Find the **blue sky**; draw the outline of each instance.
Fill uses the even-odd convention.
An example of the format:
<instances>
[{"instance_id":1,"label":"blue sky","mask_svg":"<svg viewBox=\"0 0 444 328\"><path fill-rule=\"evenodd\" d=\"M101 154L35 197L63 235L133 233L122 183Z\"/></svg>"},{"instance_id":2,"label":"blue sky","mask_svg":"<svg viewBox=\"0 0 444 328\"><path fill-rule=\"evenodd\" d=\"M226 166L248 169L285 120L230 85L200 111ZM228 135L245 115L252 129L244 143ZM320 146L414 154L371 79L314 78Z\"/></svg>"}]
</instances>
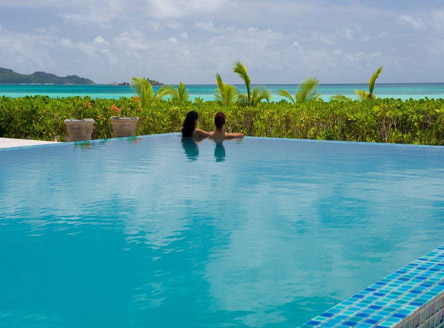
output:
<instances>
[{"instance_id":1,"label":"blue sky","mask_svg":"<svg viewBox=\"0 0 444 328\"><path fill-rule=\"evenodd\" d=\"M323 83L343 83L366 82L373 71L382 64L385 68L379 82L444 82L444 0L369 1L349 0L315 0L309 1L287 0L77 0L0 0L0 66L10 68L21 73L30 73L41 70L61 75L74 74L90 78L99 83L130 81L132 76L146 76L167 83L215 83L215 72L220 72L225 81L232 83L240 82L231 70L234 62L239 59L246 65L254 83L297 83L309 76L315 76Z\"/></svg>"}]
</instances>

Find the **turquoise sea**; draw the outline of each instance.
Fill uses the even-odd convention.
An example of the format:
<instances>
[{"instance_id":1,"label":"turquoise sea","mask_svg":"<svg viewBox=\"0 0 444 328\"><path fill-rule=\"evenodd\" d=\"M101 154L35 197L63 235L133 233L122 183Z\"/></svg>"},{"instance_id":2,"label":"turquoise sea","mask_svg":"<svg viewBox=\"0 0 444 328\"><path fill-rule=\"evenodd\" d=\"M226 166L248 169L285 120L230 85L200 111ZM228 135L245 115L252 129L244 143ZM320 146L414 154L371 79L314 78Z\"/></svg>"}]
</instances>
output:
<instances>
[{"instance_id":1,"label":"turquoise sea","mask_svg":"<svg viewBox=\"0 0 444 328\"><path fill-rule=\"evenodd\" d=\"M111 98L116 99L122 97L130 97L134 95L134 89L129 86L95 85L0 85L0 95L12 97L18 97L40 95L46 95L52 97L87 96L94 98ZM375 93L378 97L385 98L415 99L430 98L444 98L444 83L404 83L400 84L376 84ZM368 89L368 84L319 84L318 90L324 100L329 100L332 95L341 94L357 99L355 92L356 89ZM214 100L214 93L217 85L187 85L192 100L199 97L206 101L210 100ZM267 85L258 85L269 89L273 95L273 101L278 101L282 98L277 94L280 89L284 89L290 91L293 95L296 90L298 84L271 84ZM244 85L237 85L241 92L245 92Z\"/></svg>"}]
</instances>

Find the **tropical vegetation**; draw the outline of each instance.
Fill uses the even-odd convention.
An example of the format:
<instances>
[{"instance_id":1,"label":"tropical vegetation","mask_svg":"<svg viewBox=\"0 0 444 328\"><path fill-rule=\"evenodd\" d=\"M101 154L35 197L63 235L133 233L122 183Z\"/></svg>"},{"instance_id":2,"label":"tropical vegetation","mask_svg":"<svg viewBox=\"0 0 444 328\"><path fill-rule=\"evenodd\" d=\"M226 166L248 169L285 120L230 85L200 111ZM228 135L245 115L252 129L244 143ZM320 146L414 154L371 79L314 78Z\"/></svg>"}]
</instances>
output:
<instances>
[{"instance_id":1,"label":"tropical vegetation","mask_svg":"<svg viewBox=\"0 0 444 328\"><path fill-rule=\"evenodd\" d=\"M218 88L215 94L216 101L221 104L224 105L232 105L238 101L239 97L239 92L237 88L235 86L227 84L224 83L220 74L216 73L217 88Z\"/></svg>"},{"instance_id":2,"label":"tropical vegetation","mask_svg":"<svg viewBox=\"0 0 444 328\"><path fill-rule=\"evenodd\" d=\"M150 81L144 78L133 77L131 86L134 88L137 94L141 99L142 106L146 107L147 106L151 106L154 102L163 98L166 96L171 95L172 91L171 87L167 86L162 86L154 93L153 87Z\"/></svg>"},{"instance_id":3,"label":"tropical vegetation","mask_svg":"<svg viewBox=\"0 0 444 328\"><path fill-rule=\"evenodd\" d=\"M213 129L213 120L215 112L222 111L227 115L227 130L238 131L250 136L317 139L322 140L335 140L444 145L444 99L405 100L385 99L375 99L366 101L326 102L320 100L291 104L287 102L271 103L261 103L254 107L245 107L235 104L225 105L216 101L208 102L201 101L177 103L169 100L157 99L148 106L144 106L140 97L114 99L93 99L86 97L51 98L44 96L18 98L0 97L0 137L27 138L46 140L64 140L67 132L63 120L70 117L85 118L94 118L96 121L93 139L108 138L112 136L110 117L115 114L111 111L114 105L121 111L120 116L139 116L138 135L172 132L179 132L186 113L191 110L198 111L200 118L200 128L207 130Z\"/></svg>"},{"instance_id":4,"label":"tropical vegetation","mask_svg":"<svg viewBox=\"0 0 444 328\"><path fill-rule=\"evenodd\" d=\"M316 78L308 78L301 83L298 87L294 99L288 90L279 90L279 95L289 100L294 104L298 103L302 103L313 100L317 100L320 95L316 89L319 82Z\"/></svg>"},{"instance_id":5,"label":"tropical vegetation","mask_svg":"<svg viewBox=\"0 0 444 328\"><path fill-rule=\"evenodd\" d=\"M360 98L362 100L376 99L376 97L373 92L374 92L374 89L376 81L381 73L383 69L383 65L376 70L372 76L369 81L369 90L368 92L363 90L356 90L356 93Z\"/></svg>"},{"instance_id":6,"label":"tropical vegetation","mask_svg":"<svg viewBox=\"0 0 444 328\"><path fill-rule=\"evenodd\" d=\"M247 106L255 107L263 100L270 101L271 97L271 93L267 90L263 88L258 87L254 87L251 92L251 81L250 77L247 72L247 67L238 61L235 64L233 68L233 72L237 74L243 81L247 90L247 95L241 94L238 95L238 102L240 105Z\"/></svg>"},{"instance_id":7,"label":"tropical vegetation","mask_svg":"<svg viewBox=\"0 0 444 328\"><path fill-rule=\"evenodd\" d=\"M176 88L170 88L169 92L167 92L171 97L172 100L176 102L185 102L189 101L189 91L186 89L185 84L186 83L180 82L178 87Z\"/></svg>"}]
</instances>

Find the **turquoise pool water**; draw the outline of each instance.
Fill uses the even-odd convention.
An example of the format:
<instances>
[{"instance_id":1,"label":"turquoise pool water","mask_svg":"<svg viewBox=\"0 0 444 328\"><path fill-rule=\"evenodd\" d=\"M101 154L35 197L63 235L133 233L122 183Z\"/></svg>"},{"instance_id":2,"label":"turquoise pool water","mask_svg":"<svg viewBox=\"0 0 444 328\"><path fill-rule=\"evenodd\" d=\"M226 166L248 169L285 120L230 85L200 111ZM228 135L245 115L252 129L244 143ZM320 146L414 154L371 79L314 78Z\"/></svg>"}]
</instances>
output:
<instances>
[{"instance_id":1,"label":"turquoise pool water","mask_svg":"<svg viewBox=\"0 0 444 328\"><path fill-rule=\"evenodd\" d=\"M190 142L183 144L177 134L128 139L118 139L82 144L65 144L0 151L0 326L9 327L295 327L442 244L444 239L444 148L429 147L251 138L217 144L207 140L197 144Z\"/></svg>"},{"instance_id":2,"label":"turquoise pool water","mask_svg":"<svg viewBox=\"0 0 444 328\"><path fill-rule=\"evenodd\" d=\"M39 95L46 95L51 97L88 96L95 98L109 98L116 99L122 97L131 97L135 95L134 89L129 86L93 85L0 85L0 96L19 97ZM426 97L431 98L444 98L444 83L378 83L375 88L375 94L380 98L421 99ZM356 89L368 90L368 84L320 84L318 88L321 98L328 101L333 96L337 94L342 94L357 100ZM206 101L215 101L214 95L217 85L186 85L192 100L198 97ZM288 90L293 96L298 86L294 84L268 84L270 85L259 85L268 89L272 94L272 101L278 101L284 99L277 93L282 89ZM246 93L246 88L242 85L236 85L242 93ZM158 86L153 88L157 90Z\"/></svg>"}]
</instances>

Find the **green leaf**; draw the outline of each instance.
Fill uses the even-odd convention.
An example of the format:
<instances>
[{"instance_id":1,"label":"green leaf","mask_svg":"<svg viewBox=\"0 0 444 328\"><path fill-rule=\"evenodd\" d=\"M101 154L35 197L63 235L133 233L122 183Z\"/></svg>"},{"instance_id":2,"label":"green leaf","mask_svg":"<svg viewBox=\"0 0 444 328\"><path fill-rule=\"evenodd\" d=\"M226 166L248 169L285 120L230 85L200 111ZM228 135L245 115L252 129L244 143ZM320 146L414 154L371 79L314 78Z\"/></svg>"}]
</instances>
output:
<instances>
[{"instance_id":1,"label":"green leaf","mask_svg":"<svg viewBox=\"0 0 444 328\"><path fill-rule=\"evenodd\" d=\"M295 104L296 102L295 100L288 91L284 90L280 90L279 89L278 94L281 96L288 99L291 103Z\"/></svg>"},{"instance_id":2,"label":"green leaf","mask_svg":"<svg viewBox=\"0 0 444 328\"><path fill-rule=\"evenodd\" d=\"M380 66L374 73L370 79L369 84L369 92L371 99L374 99L376 97L373 97L373 93L376 81L383 70L383 66Z\"/></svg>"},{"instance_id":3,"label":"green leaf","mask_svg":"<svg viewBox=\"0 0 444 328\"><path fill-rule=\"evenodd\" d=\"M216 90L215 97L218 102L224 105L231 105L236 102L239 95L239 93L236 87L234 86L223 83L223 81L220 75L221 74L216 74L216 77L218 89Z\"/></svg>"},{"instance_id":4,"label":"green leaf","mask_svg":"<svg viewBox=\"0 0 444 328\"><path fill-rule=\"evenodd\" d=\"M233 68L233 72L239 75L240 78L244 81L247 91L247 105L249 106L251 102L251 81L249 76L247 73L247 68L239 61L238 60Z\"/></svg>"},{"instance_id":5,"label":"green leaf","mask_svg":"<svg viewBox=\"0 0 444 328\"><path fill-rule=\"evenodd\" d=\"M319 96L317 93L317 86L319 82L320 81L315 78L308 78L302 82L298 87L295 97L297 102L299 103L303 103L309 101L317 99Z\"/></svg>"},{"instance_id":6,"label":"green leaf","mask_svg":"<svg viewBox=\"0 0 444 328\"><path fill-rule=\"evenodd\" d=\"M331 101L342 102L348 101L352 101L353 100L343 95L338 94L336 95L335 95L331 97Z\"/></svg>"}]
</instances>

